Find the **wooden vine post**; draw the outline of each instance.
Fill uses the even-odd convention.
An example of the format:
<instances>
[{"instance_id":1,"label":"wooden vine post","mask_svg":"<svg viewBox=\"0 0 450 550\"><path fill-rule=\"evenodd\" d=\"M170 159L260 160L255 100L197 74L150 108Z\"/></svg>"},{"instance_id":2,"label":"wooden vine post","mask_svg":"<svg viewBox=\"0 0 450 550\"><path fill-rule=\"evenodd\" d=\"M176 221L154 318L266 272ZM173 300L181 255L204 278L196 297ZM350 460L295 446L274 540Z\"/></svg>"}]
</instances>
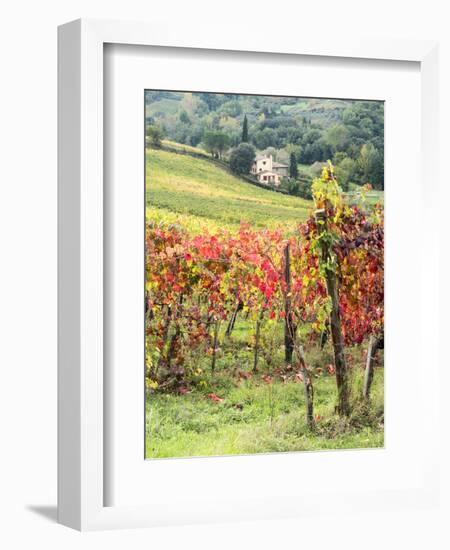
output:
<instances>
[{"instance_id":1,"label":"wooden vine post","mask_svg":"<svg viewBox=\"0 0 450 550\"><path fill-rule=\"evenodd\" d=\"M254 353L254 357L253 372L256 373L257 371L258 358L259 352L259 348L260 334L262 315L260 314L256 322L255 340Z\"/></svg>"},{"instance_id":2,"label":"wooden vine post","mask_svg":"<svg viewBox=\"0 0 450 550\"><path fill-rule=\"evenodd\" d=\"M325 267L325 275L328 294L331 300L332 306L330 317L330 325L335 362L337 389L338 387L338 397L337 412L341 415L348 415L350 411L349 400L349 385L347 368L344 351L344 341L342 333L341 322L339 310L339 301L338 284L335 270L331 267L333 259L330 242L326 237L327 233L327 226L326 213L324 209L320 209L315 211L315 215L321 251L321 258L322 262Z\"/></svg>"},{"instance_id":3,"label":"wooden vine post","mask_svg":"<svg viewBox=\"0 0 450 550\"><path fill-rule=\"evenodd\" d=\"M216 355L218 340L220 324L220 320L216 320L214 324L213 349L212 347L212 357L211 372L213 373L215 372L216 360Z\"/></svg>"},{"instance_id":4,"label":"wooden vine post","mask_svg":"<svg viewBox=\"0 0 450 550\"><path fill-rule=\"evenodd\" d=\"M306 419L309 430L315 427L313 404L314 394L311 374L310 370L307 366L303 346L299 344L298 339L295 334L291 333L294 344L295 353L300 367L300 371L303 378L304 392L306 408ZM292 326L290 330L293 330Z\"/></svg>"},{"instance_id":5,"label":"wooden vine post","mask_svg":"<svg viewBox=\"0 0 450 550\"><path fill-rule=\"evenodd\" d=\"M291 302L291 282L290 259L290 244L288 243L285 248L284 253L284 271L283 276L285 284L285 328L284 332L285 350L285 359L286 363L292 363L293 353L295 345L295 328L293 320Z\"/></svg>"},{"instance_id":6,"label":"wooden vine post","mask_svg":"<svg viewBox=\"0 0 450 550\"><path fill-rule=\"evenodd\" d=\"M370 336L369 341L367 353L365 373L364 378L363 391L363 395L364 399L368 400L369 398L371 385L373 380L374 370L375 340L374 336Z\"/></svg>"},{"instance_id":7,"label":"wooden vine post","mask_svg":"<svg viewBox=\"0 0 450 550\"><path fill-rule=\"evenodd\" d=\"M169 342L166 360L166 367L170 372L173 355L179 341L181 333L180 320L182 316L183 300L183 294L179 294L178 303L175 310L174 314L175 330L171 337ZM169 324L167 327L167 336L168 334L168 328ZM170 319L168 316L168 323Z\"/></svg>"},{"instance_id":8,"label":"wooden vine post","mask_svg":"<svg viewBox=\"0 0 450 550\"><path fill-rule=\"evenodd\" d=\"M291 299L291 282L290 259L290 244L288 243L285 248L284 253L284 274L285 290L285 362L292 363L294 350L295 351L300 367L303 378L306 409L306 416L307 424L310 429L314 429L313 398L313 386L310 372L306 364L303 347L297 342L296 333L296 327L293 318Z\"/></svg>"},{"instance_id":9,"label":"wooden vine post","mask_svg":"<svg viewBox=\"0 0 450 550\"><path fill-rule=\"evenodd\" d=\"M303 377L304 390L306 407L306 418L309 429L314 429L314 423L313 400L314 395L313 392L313 387L312 383L311 374L307 366L304 353L303 346L299 345L301 346L297 346L297 351Z\"/></svg>"},{"instance_id":10,"label":"wooden vine post","mask_svg":"<svg viewBox=\"0 0 450 550\"><path fill-rule=\"evenodd\" d=\"M169 336L169 331L171 323L172 314L172 310L170 304L167 308L167 312L164 321L164 327L162 337L162 346L160 352L160 356L154 370L153 375L156 379L159 369L165 362L165 353Z\"/></svg>"},{"instance_id":11,"label":"wooden vine post","mask_svg":"<svg viewBox=\"0 0 450 550\"><path fill-rule=\"evenodd\" d=\"M239 301L232 313L231 317L228 324L225 335L228 337L232 335L231 334L234 328L238 313L240 311L243 309L243 302Z\"/></svg>"},{"instance_id":12,"label":"wooden vine post","mask_svg":"<svg viewBox=\"0 0 450 550\"><path fill-rule=\"evenodd\" d=\"M370 396L370 391L373 380L374 374L374 369L375 357L378 350L382 345L382 339L374 336L370 336L367 353L365 372L364 378L363 391L363 399L368 400Z\"/></svg>"}]
</instances>

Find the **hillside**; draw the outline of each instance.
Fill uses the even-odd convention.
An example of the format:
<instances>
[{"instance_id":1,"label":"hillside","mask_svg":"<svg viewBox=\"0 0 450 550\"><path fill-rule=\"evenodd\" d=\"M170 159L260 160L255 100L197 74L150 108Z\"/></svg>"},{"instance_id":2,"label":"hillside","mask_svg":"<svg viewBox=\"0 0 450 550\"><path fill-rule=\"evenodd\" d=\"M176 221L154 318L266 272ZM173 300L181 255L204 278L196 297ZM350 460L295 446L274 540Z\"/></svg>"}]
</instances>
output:
<instances>
[{"instance_id":1,"label":"hillside","mask_svg":"<svg viewBox=\"0 0 450 550\"><path fill-rule=\"evenodd\" d=\"M145 96L146 108L146 133L148 137L155 132L163 139L190 147L200 148L210 154L216 154L225 159L230 158L231 153L243 141L253 146L256 153L271 154L276 162L288 165L293 157L298 164L309 169L316 164L332 160L337 170L341 184L345 190L350 182L361 185L370 182L375 189L384 190L384 102L313 98L261 96L188 92L148 91Z\"/></svg>"},{"instance_id":2,"label":"hillside","mask_svg":"<svg viewBox=\"0 0 450 550\"><path fill-rule=\"evenodd\" d=\"M181 223L191 231L196 232L206 227L212 230L225 227L231 229L237 229L242 221L250 222L255 228L274 228L282 225L287 229L293 228L297 223L306 219L313 203L298 197L290 196L259 188L233 175L210 160L163 150L148 148L146 152L146 185L147 219L172 223Z\"/></svg>"}]
</instances>

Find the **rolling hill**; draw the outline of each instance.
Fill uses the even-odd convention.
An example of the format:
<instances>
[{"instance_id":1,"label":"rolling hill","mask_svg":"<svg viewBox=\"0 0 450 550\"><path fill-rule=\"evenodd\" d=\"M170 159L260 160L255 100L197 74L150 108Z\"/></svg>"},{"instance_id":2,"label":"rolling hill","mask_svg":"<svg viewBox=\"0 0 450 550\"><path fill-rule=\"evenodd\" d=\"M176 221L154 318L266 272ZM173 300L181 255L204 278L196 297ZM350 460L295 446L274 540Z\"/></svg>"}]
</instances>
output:
<instances>
[{"instance_id":1,"label":"rolling hill","mask_svg":"<svg viewBox=\"0 0 450 550\"><path fill-rule=\"evenodd\" d=\"M210 160L160 149L146 148L146 194L147 220L182 223L189 231L199 232L203 227L213 231L220 228L237 229L242 221L249 222L256 228L273 228L281 226L288 229L306 219L312 207L312 203L301 198L282 194L269 190L262 189L237 177Z\"/></svg>"}]
</instances>

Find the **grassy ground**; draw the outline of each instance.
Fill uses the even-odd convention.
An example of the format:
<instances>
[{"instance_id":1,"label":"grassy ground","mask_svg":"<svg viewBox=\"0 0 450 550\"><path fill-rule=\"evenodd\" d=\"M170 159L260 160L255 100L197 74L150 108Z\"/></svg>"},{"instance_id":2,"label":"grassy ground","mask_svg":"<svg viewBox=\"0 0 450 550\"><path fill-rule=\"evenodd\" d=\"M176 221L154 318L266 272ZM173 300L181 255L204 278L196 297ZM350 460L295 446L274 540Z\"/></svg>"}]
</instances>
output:
<instances>
[{"instance_id":1,"label":"grassy ground","mask_svg":"<svg viewBox=\"0 0 450 550\"><path fill-rule=\"evenodd\" d=\"M237 229L242 220L249 221L256 228L276 227L282 225L288 229L306 219L312 207L312 203L298 197L289 196L260 188L240 179L208 160L149 148L146 155L147 218L158 221L181 222L192 231L199 231L203 225L213 230L220 228Z\"/></svg>"},{"instance_id":2,"label":"grassy ground","mask_svg":"<svg viewBox=\"0 0 450 550\"><path fill-rule=\"evenodd\" d=\"M188 153L194 153L198 155L202 155L210 159L210 154L203 149L196 147L191 146L173 141L167 140L162 140L162 145L166 147Z\"/></svg>"},{"instance_id":3,"label":"grassy ground","mask_svg":"<svg viewBox=\"0 0 450 550\"><path fill-rule=\"evenodd\" d=\"M199 456L321 450L383 447L384 435L382 419L383 403L383 369L377 369L374 381L372 403L369 411L359 402L349 420L342 420L334 414L336 393L334 377L324 376L315 381L315 414L319 416L314 432L309 431L305 422L305 409L302 383L276 381L269 385L258 377L243 381L237 387L216 389L217 395L224 400L220 402L213 401L204 393L195 391L186 395L163 394L150 395L147 404L147 423L146 458ZM355 372L354 388L361 386L361 372Z\"/></svg>"},{"instance_id":4,"label":"grassy ground","mask_svg":"<svg viewBox=\"0 0 450 550\"><path fill-rule=\"evenodd\" d=\"M240 319L230 340L225 338L223 326L220 339L221 344L217 360L216 372L213 377L210 372L211 357L206 353L199 357L192 358L198 371L197 382L186 394L149 393L147 401L146 458L226 455L317 450L382 447L384 443L383 414L383 368L376 368L370 404L366 405L361 400L364 358L362 347L350 349L346 357L350 365L353 411L349 419L344 420L335 415L336 393L335 377L327 374L326 365L332 362L332 351L329 344L321 351L315 343L306 348L307 361L314 368L314 414L318 417L314 432L308 430L305 420L305 406L302 382L295 378L294 372L275 368L283 365L282 326L278 324L267 326L262 336L268 353L260 358L257 375L250 375L253 363L252 328L251 322ZM211 399L211 393L217 396L218 400ZM381 356L378 365L383 365ZM269 384L268 373L272 374Z\"/></svg>"},{"instance_id":5,"label":"grassy ground","mask_svg":"<svg viewBox=\"0 0 450 550\"><path fill-rule=\"evenodd\" d=\"M382 203L383 205L384 199L384 191L380 190L373 189L365 195L366 205L373 206L378 203ZM356 198L359 194L359 185L351 183L349 185L349 190L347 194L351 202L353 196L356 201Z\"/></svg>"}]
</instances>

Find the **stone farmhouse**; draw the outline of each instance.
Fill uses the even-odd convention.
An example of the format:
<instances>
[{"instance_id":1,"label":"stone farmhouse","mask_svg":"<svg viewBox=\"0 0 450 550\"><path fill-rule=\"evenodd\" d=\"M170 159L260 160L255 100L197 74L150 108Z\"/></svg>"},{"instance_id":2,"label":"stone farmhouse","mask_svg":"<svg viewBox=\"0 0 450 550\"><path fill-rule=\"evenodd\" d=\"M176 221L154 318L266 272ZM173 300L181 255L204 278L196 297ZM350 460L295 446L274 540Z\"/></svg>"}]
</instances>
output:
<instances>
[{"instance_id":1,"label":"stone farmhouse","mask_svg":"<svg viewBox=\"0 0 450 550\"><path fill-rule=\"evenodd\" d=\"M288 176L288 165L283 164L273 161L272 155L264 156L257 156L251 168L251 175L255 176L260 183L269 184L273 185L277 187L281 184L282 178Z\"/></svg>"}]
</instances>

